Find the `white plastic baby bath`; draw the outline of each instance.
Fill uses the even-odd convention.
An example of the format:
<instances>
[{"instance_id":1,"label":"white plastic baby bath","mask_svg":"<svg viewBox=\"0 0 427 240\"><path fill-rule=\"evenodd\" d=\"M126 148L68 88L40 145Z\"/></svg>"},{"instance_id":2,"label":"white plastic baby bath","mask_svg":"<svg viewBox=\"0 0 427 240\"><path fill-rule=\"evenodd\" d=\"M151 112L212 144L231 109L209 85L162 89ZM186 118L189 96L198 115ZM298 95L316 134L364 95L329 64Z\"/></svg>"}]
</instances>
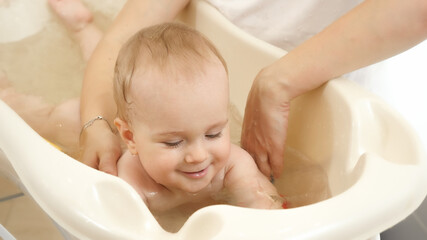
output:
<instances>
[{"instance_id":1,"label":"white plastic baby bath","mask_svg":"<svg viewBox=\"0 0 427 240\"><path fill-rule=\"evenodd\" d=\"M416 209L427 194L427 159L415 133L402 118L380 100L347 80L336 79L322 87L300 97L292 103L287 146L315 162L326 172L331 198L305 206L284 210L260 210L221 205L206 207L194 213L177 233L170 233L163 230L135 191L121 179L90 168L67 156L46 142L4 103L0 101L0 168L12 175L14 171L6 165L11 164L22 185L46 213L64 229L79 239L294 239L367 239L385 230L402 220ZM226 21L214 8L202 1L193 1L180 19L205 33L218 47L228 63L230 74L231 100L243 114L246 96L256 73L263 67L283 55L283 51L251 37ZM279 187L283 178L276 181Z\"/></svg>"}]
</instances>

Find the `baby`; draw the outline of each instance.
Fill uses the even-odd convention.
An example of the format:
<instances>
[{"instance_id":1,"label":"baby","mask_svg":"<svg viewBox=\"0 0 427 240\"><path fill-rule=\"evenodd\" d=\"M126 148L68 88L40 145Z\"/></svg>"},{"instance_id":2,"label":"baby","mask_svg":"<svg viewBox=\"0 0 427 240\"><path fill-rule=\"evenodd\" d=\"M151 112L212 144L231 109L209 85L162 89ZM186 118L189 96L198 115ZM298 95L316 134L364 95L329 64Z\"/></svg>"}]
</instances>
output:
<instances>
[{"instance_id":1,"label":"baby","mask_svg":"<svg viewBox=\"0 0 427 240\"><path fill-rule=\"evenodd\" d=\"M182 24L166 23L141 30L124 45L119 54L115 70L114 93L119 115L114 122L122 139L126 144L128 149L118 162L118 176L133 186L152 211L165 211L186 204L206 203L199 206L215 203L227 203L243 207L258 208L282 208L283 200L279 196L275 188L259 170L250 155L238 146L231 144L228 120L229 94L227 72L225 62L213 45L198 32Z\"/></svg>"},{"instance_id":2,"label":"baby","mask_svg":"<svg viewBox=\"0 0 427 240\"><path fill-rule=\"evenodd\" d=\"M183 25L167 23L143 30L135 35L123 48L118 58L115 74L115 97L118 108L118 118L114 121L119 133L126 144L128 149L118 162L118 175L134 187L151 210L155 212L164 212L179 206L190 205L195 209L211 204L222 203L254 208L282 208L283 200L268 179L261 174L251 156L239 147L230 143L228 119L228 80L225 62L211 43L197 32ZM41 98L18 93L9 85L4 74L0 71L0 98L7 103L16 111L42 136L58 144L64 149L77 155L79 132L79 99L73 99L57 106L47 104ZM81 3L71 8L66 4L76 4L81 2L71 1L49 0L50 5L71 30L79 43L100 34L90 23L91 17L88 11L80 11L80 15L68 14L67 9L85 9ZM93 52L93 45L80 44L85 57ZM92 27L81 28L82 23Z\"/></svg>"}]
</instances>

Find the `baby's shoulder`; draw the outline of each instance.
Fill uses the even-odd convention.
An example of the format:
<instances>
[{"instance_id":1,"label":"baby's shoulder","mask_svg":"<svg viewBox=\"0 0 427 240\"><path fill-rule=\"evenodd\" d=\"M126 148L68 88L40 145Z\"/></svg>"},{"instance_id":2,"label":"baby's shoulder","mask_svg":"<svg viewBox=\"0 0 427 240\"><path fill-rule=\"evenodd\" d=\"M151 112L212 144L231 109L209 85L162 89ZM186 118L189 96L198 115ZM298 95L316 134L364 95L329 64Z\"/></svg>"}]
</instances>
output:
<instances>
[{"instance_id":1,"label":"baby's shoulder","mask_svg":"<svg viewBox=\"0 0 427 240\"><path fill-rule=\"evenodd\" d=\"M230 151L230 155L227 167L226 168L226 174L225 179L233 179L233 180L237 179L243 175L245 176L256 175L258 171L259 171L255 162L251 155L246 151L240 147L236 145L232 144L231 150Z\"/></svg>"},{"instance_id":2,"label":"baby's shoulder","mask_svg":"<svg viewBox=\"0 0 427 240\"><path fill-rule=\"evenodd\" d=\"M145 202L147 199L146 192L158 192L161 190L159 185L152 180L146 172L139 160L138 156L130 154L127 150L121 157L117 163L118 173L118 177L124 180L134 188L143 199Z\"/></svg>"},{"instance_id":3,"label":"baby's shoulder","mask_svg":"<svg viewBox=\"0 0 427 240\"><path fill-rule=\"evenodd\" d=\"M250 154L246 151L240 147L234 144L231 145L229 160L228 163L229 161L230 166L241 165L253 165L256 167L254 160Z\"/></svg>"},{"instance_id":4,"label":"baby's shoulder","mask_svg":"<svg viewBox=\"0 0 427 240\"><path fill-rule=\"evenodd\" d=\"M134 155L132 155L129 151L125 151L118 161L117 164L118 173L118 177L125 179L125 180L131 178L129 179L139 178L139 176L144 175L144 170L139 161L138 156Z\"/></svg>"}]
</instances>

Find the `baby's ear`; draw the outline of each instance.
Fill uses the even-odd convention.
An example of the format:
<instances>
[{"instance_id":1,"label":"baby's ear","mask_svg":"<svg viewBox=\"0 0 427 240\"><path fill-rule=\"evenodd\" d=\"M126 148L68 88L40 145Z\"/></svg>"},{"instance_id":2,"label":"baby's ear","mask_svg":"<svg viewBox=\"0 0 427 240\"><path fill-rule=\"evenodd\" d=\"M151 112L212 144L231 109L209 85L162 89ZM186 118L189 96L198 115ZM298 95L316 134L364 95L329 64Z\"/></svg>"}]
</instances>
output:
<instances>
[{"instance_id":1,"label":"baby's ear","mask_svg":"<svg viewBox=\"0 0 427 240\"><path fill-rule=\"evenodd\" d=\"M114 121L115 126L116 126L121 137L127 146L129 150L132 155L136 155L137 154L136 145L133 137L133 133L128 123L125 121L119 118L116 118Z\"/></svg>"}]
</instances>

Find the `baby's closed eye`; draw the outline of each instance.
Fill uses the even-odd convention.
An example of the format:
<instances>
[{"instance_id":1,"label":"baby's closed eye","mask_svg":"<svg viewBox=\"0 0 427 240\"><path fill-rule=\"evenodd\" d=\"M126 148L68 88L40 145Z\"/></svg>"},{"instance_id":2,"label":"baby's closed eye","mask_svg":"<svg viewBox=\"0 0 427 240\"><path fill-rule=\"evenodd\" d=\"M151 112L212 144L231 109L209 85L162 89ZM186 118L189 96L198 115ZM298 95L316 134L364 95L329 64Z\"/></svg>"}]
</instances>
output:
<instances>
[{"instance_id":1,"label":"baby's closed eye","mask_svg":"<svg viewBox=\"0 0 427 240\"><path fill-rule=\"evenodd\" d=\"M182 144L183 140L176 140L172 141L166 141L162 143L164 144L168 147L170 147L174 148L178 147Z\"/></svg>"},{"instance_id":2,"label":"baby's closed eye","mask_svg":"<svg viewBox=\"0 0 427 240\"><path fill-rule=\"evenodd\" d=\"M211 139L218 138L222 136L222 131L212 134L206 134L205 137L209 139Z\"/></svg>"}]
</instances>

